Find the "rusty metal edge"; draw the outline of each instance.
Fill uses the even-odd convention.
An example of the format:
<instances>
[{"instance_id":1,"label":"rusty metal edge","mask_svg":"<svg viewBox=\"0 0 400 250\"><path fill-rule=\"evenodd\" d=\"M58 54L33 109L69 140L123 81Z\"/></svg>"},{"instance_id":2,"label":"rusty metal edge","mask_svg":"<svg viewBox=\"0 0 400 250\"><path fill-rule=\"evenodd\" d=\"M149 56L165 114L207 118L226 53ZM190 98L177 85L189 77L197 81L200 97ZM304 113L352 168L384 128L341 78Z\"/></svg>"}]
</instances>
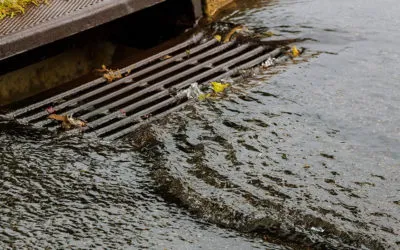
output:
<instances>
[{"instance_id":1,"label":"rusty metal edge","mask_svg":"<svg viewBox=\"0 0 400 250\"><path fill-rule=\"evenodd\" d=\"M114 0L111 5L110 2L105 2L94 6L86 11L82 11L72 15L67 15L58 19L53 22L47 22L34 27L30 29L21 31L1 38L0 41L0 61L10 57L38 47L78 33L119 18L133 13L154 5L166 1L164 0Z\"/></svg>"}]
</instances>

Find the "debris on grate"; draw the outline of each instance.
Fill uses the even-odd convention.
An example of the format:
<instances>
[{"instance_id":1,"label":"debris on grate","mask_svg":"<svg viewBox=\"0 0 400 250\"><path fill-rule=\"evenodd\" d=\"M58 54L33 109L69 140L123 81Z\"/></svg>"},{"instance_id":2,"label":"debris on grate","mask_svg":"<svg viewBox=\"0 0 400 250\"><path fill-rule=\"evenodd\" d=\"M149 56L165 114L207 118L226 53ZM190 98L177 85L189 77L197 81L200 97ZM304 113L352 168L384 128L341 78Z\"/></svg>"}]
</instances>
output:
<instances>
[{"instance_id":1,"label":"debris on grate","mask_svg":"<svg viewBox=\"0 0 400 250\"><path fill-rule=\"evenodd\" d=\"M6 114L7 119L14 119L22 123L53 130L59 127L58 123L48 118L49 114L64 114L66 118L74 114L74 119L85 122L85 126L81 127L85 134L90 134L109 140L117 139L137 129L143 121L152 121L177 110L188 104L191 99L198 99L205 96L200 86L216 82L214 88L220 90L226 87L223 83L218 82L243 70L257 66L270 67L294 57L294 53L302 53L300 48L296 52L285 45L275 46L255 40L241 41L231 41L223 43L214 38L205 39L203 34L197 34L191 39L120 70L121 78L109 82L104 76L57 95Z\"/></svg>"},{"instance_id":2,"label":"debris on grate","mask_svg":"<svg viewBox=\"0 0 400 250\"><path fill-rule=\"evenodd\" d=\"M176 94L177 98L182 99L186 98L189 99L197 99L201 96L204 95L203 91L201 91L198 85L198 83L192 83L189 88L182 90Z\"/></svg>"},{"instance_id":3,"label":"debris on grate","mask_svg":"<svg viewBox=\"0 0 400 250\"><path fill-rule=\"evenodd\" d=\"M57 121L61 121L61 127L66 130L72 129L75 128L80 128L85 127L87 126L86 122L82 121L78 119L73 118L73 115L62 115L52 114L48 116L48 118Z\"/></svg>"},{"instance_id":4,"label":"debris on grate","mask_svg":"<svg viewBox=\"0 0 400 250\"><path fill-rule=\"evenodd\" d=\"M123 77L121 73L117 68L117 70L113 70L108 68L104 65L103 64L101 69L96 69L97 72L102 73L103 73L103 77L110 83L114 81L115 80L119 79ZM129 70L127 73L128 74L130 74Z\"/></svg>"}]
</instances>

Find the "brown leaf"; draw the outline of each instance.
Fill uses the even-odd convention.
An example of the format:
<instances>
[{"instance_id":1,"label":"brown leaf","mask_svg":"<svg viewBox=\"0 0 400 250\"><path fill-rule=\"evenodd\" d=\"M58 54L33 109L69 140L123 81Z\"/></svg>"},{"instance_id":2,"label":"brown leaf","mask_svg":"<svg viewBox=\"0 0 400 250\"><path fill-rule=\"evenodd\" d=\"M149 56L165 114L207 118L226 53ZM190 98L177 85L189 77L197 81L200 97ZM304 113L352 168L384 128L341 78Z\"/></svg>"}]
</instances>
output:
<instances>
[{"instance_id":1,"label":"brown leaf","mask_svg":"<svg viewBox=\"0 0 400 250\"><path fill-rule=\"evenodd\" d=\"M97 72L104 73L103 76L109 83L115 81L113 80L119 79L123 77L121 72L118 69L116 70L109 69L104 65L103 64L101 69L96 69Z\"/></svg>"},{"instance_id":2,"label":"brown leaf","mask_svg":"<svg viewBox=\"0 0 400 250\"><path fill-rule=\"evenodd\" d=\"M163 56L160 60L163 60L161 61L166 60L172 58L172 56L168 55Z\"/></svg>"},{"instance_id":3,"label":"brown leaf","mask_svg":"<svg viewBox=\"0 0 400 250\"><path fill-rule=\"evenodd\" d=\"M52 114L48 116L48 118L53 120L60 121L62 122L61 127L65 129L66 130L78 127L86 127L87 125L87 123L83 121L72 117L72 115L62 115Z\"/></svg>"},{"instance_id":4,"label":"brown leaf","mask_svg":"<svg viewBox=\"0 0 400 250\"><path fill-rule=\"evenodd\" d=\"M229 43L227 42L231 41L232 36L237 32L243 30L245 27L242 25L241 25L234 27L225 37L223 43Z\"/></svg>"},{"instance_id":5,"label":"brown leaf","mask_svg":"<svg viewBox=\"0 0 400 250\"><path fill-rule=\"evenodd\" d=\"M52 114L47 117L50 119L59 121L63 121L63 122L67 120L67 117L62 115Z\"/></svg>"}]
</instances>

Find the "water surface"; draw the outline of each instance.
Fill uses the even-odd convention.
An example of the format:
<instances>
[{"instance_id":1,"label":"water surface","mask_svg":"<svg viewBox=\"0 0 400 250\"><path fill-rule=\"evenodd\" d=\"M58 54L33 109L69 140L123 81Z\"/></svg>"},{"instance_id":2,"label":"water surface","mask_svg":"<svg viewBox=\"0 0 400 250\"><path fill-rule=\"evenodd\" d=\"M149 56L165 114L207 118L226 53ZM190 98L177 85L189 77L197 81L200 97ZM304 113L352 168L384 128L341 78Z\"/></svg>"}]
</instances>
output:
<instances>
[{"instance_id":1,"label":"water surface","mask_svg":"<svg viewBox=\"0 0 400 250\"><path fill-rule=\"evenodd\" d=\"M140 248L163 249L249 249L253 248L282 249L286 248L303 249L307 246L317 249L337 248L396 249L400 243L400 101L398 65L400 53L397 44L400 38L400 5L394 0L373 1L315 0L242 1L221 21L242 24L257 32L272 31L276 36L271 39L302 38L312 39L297 45L306 48L305 61L292 63L278 68L279 72L261 71L249 77L237 79L234 84L243 90L221 100L199 103L141 130L119 142L111 143L88 140L75 135L54 135L4 122L0 123L0 248L95 248L136 249Z\"/></svg>"}]
</instances>

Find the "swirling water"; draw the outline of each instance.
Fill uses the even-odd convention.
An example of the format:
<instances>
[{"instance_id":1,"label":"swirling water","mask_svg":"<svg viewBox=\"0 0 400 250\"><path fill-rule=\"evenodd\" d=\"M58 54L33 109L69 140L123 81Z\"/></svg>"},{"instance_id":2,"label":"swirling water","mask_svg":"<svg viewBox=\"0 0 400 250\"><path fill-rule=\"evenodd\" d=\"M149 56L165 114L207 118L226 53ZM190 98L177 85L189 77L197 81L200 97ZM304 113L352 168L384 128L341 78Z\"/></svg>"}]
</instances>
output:
<instances>
[{"instance_id":1,"label":"swirling water","mask_svg":"<svg viewBox=\"0 0 400 250\"><path fill-rule=\"evenodd\" d=\"M306 38L311 39L296 45L307 48L308 60L280 67L278 73L260 72L234 82L242 90L222 99L198 103L161 121L145 127L121 141L113 143L94 141L75 136L51 134L4 122L0 122L0 248L21 248L142 249L205 249L298 248L346 248L397 249L400 243L400 100L398 65L400 53L397 46L400 36L400 7L395 0L372 1L291 0L241 1L222 21L244 24L257 32L271 31L281 38Z\"/></svg>"}]
</instances>

